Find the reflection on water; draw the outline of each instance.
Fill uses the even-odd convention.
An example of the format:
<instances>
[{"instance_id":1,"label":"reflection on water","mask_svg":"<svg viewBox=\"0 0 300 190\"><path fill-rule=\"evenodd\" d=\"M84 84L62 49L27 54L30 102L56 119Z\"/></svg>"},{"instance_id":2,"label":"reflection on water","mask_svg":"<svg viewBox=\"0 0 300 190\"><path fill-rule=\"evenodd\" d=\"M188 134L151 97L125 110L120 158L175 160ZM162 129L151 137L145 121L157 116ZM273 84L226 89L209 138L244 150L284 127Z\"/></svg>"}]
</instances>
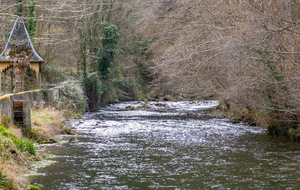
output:
<instances>
[{"instance_id":1,"label":"reflection on water","mask_svg":"<svg viewBox=\"0 0 300 190\"><path fill-rule=\"evenodd\" d=\"M154 106L150 109L144 110L137 110L125 109L128 105L136 107L140 104L133 102L121 103L104 108L96 113L88 115L84 120L77 120L72 123L74 129L81 133L77 138L80 142L45 147L44 151L58 155L54 160L58 162L38 171L44 175L35 176L33 182L44 190L49 189L53 190L112 189L300 189L300 151L299 144L291 142L286 139L270 138L262 128L230 123L227 119L216 118L211 116L211 110L217 105L217 101L206 101L192 104L188 102L164 102L169 106Z\"/></svg>"}]
</instances>

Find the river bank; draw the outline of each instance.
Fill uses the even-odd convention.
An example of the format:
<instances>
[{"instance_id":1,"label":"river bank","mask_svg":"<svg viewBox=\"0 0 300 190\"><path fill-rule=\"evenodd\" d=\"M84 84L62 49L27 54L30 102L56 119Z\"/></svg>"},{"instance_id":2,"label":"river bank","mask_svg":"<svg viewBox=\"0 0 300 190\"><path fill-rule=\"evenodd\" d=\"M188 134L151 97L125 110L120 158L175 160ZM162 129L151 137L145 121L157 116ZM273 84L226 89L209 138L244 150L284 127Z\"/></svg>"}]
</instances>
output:
<instances>
[{"instance_id":1,"label":"river bank","mask_svg":"<svg viewBox=\"0 0 300 190\"><path fill-rule=\"evenodd\" d=\"M1 163L0 166L1 170L0 177L0 187L5 190L26 189L38 189L38 188L30 185L31 177L25 174L30 172L34 163L43 159L44 155L36 153L36 144L55 143L61 140L60 134L66 134L71 132L64 127L66 121L69 119L70 115L66 115L66 112L44 104L45 103L40 103L32 108L31 114L32 124L32 130L26 133L22 133L21 129L15 126L8 128L1 126L0 129L0 159ZM76 117L80 116L76 113Z\"/></svg>"},{"instance_id":2,"label":"river bank","mask_svg":"<svg viewBox=\"0 0 300 190\"><path fill-rule=\"evenodd\" d=\"M270 136L282 136L289 137L293 141L300 142L300 126L296 116L292 114L281 114L278 110L274 109L269 109L264 107L246 106L242 104L234 103L227 100L221 100L219 105L217 108L216 114L223 115L223 116L231 118L233 122L242 122L248 125L257 126L265 128Z\"/></svg>"},{"instance_id":3,"label":"river bank","mask_svg":"<svg viewBox=\"0 0 300 190\"><path fill-rule=\"evenodd\" d=\"M86 101L80 86L77 81L67 81L60 84L59 93L59 98L47 103L42 101L36 102L29 102L33 105L30 112L31 122L31 130L22 131L19 127L12 125L13 121L9 121L11 125L9 125L4 119L1 123L0 132L0 189L6 190L27 189L31 189L35 190L39 188L30 185L31 177L25 174L32 170L34 163L44 158L44 155L36 153L36 144L55 143L61 140L60 134L71 134L70 130L66 128L65 124L69 119L76 118L81 118L81 114L86 110Z\"/></svg>"}]
</instances>

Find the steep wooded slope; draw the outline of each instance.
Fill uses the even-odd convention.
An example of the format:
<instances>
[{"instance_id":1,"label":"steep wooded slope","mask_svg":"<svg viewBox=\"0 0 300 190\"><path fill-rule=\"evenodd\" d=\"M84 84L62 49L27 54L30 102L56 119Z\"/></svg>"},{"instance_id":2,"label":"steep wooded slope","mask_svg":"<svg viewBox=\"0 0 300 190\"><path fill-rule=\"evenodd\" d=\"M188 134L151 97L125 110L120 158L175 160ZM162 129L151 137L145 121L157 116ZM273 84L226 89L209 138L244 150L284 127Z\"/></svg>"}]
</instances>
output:
<instances>
[{"instance_id":1,"label":"steep wooded slope","mask_svg":"<svg viewBox=\"0 0 300 190\"><path fill-rule=\"evenodd\" d=\"M183 0L179 1L170 1L140 2L136 5L142 17L140 21L140 32L146 37L154 40L152 47L154 54L152 60L154 64L157 77L154 85L158 91L167 94L180 94L184 96L197 96L202 97L213 96L217 97L223 102L222 107L233 112L236 117L245 121L262 125L268 127L270 134L280 134L293 133L295 138L299 138L300 133L293 131L299 129L300 113L300 88L299 84L300 64L300 25L300 2L296 0L238 1L200 0L202 1Z\"/></svg>"}]
</instances>

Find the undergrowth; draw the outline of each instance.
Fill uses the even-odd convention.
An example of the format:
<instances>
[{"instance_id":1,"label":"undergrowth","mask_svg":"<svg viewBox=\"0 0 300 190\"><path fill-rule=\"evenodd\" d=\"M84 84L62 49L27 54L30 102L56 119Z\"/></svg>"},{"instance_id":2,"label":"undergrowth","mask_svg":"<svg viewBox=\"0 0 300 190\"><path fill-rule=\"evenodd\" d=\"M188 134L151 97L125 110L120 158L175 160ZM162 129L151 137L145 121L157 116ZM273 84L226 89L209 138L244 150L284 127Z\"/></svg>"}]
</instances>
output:
<instances>
[{"instance_id":1,"label":"undergrowth","mask_svg":"<svg viewBox=\"0 0 300 190\"><path fill-rule=\"evenodd\" d=\"M33 142L25 138L19 137L15 135L12 131L17 129L12 128L8 129L3 126L0 126L0 189L6 190L25 189L26 187L25 185L29 183L28 178L23 177L24 172L26 171L34 159L36 159L36 150Z\"/></svg>"},{"instance_id":2,"label":"undergrowth","mask_svg":"<svg viewBox=\"0 0 300 190\"><path fill-rule=\"evenodd\" d=\"M34 155L36 154L36 150L35 149L34 144L32 141L25 139L16 137L16 136L9 131L9 130L2 126L0 126L0 143L1 141L0 150L0 154L7 153L8 148L12 154L13 153L17 151L13 149L15 149L16 148L23 153L29 154L30 155Z\"/></svg>"},{"instance_id":3,"label":"undergrowth","mask_svg":"<svg viewBox=\"0 0 300 190\"><path fill-rule=\"evenodd\" d=\"M7 176L1 172L4 170L2 168L0 171L0 189L6 190L4 189L8 189L7 190L13 189L13 185L11 180L7 178Z\"/></svg>"},{"instance_id":4,"label":"undergrowth","mask_svg":"<svg viewBox=\"0 0 300 190\"><path fill-rule=\"evenodd\" d=\"M73 81L69 80L60 84L61 88L60 87L60 92L61 94L59 99L55 100L54 105L54 107L58 108L59 110L63 110L65 114L65 117L72 117L72 115L76 115L78 113L83 113L86 111L87 107L87 103L86 98L82 89L78 81Z\"/></svg>"},{"instance_id":5,"label":"undergrowth","mask_svg":"<svg viewBox=\"0 0 300 190\"><path fill-rule=\"evenodd\" d=\"M221 101L220 105L217 108L235 121L243 122L248 125L255 125L260 126L266 128L269 135L276 136L286 136L290 137L294 141L300 142L300 127L297 121L290 119L289 116L285 116L279 112L275 110L271 110L255 108L245 107L238 106L238 105L233 103L229 103L225 101Z\"/></svg>"}]
</instances>

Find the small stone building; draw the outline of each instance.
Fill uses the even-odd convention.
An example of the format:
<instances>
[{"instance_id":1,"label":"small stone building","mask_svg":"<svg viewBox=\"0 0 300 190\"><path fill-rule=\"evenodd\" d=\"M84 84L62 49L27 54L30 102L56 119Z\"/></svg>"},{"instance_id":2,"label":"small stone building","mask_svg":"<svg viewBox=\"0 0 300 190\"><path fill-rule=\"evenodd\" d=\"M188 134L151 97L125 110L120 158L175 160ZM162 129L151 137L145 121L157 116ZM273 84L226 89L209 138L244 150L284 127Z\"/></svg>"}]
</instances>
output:
<instances>
[{"instance_id":1,"label":"small stone building","mask_svg":"<svg viewBox=\"0 0 300 190\"><path fill-rule=\"evenodd\" d=\"M35 71L37 80L37 88L41 88L41 65L44 61L36 52L33 46L23 20L20 14L16 20L4 50L0 55L0 94L5 92L6 79L7 71L10 69L17 70L13 66L19 63L29 64L25 67L29 67ZM20 72L27 72L23 70Z\"/></svg>"}]
</instances>

